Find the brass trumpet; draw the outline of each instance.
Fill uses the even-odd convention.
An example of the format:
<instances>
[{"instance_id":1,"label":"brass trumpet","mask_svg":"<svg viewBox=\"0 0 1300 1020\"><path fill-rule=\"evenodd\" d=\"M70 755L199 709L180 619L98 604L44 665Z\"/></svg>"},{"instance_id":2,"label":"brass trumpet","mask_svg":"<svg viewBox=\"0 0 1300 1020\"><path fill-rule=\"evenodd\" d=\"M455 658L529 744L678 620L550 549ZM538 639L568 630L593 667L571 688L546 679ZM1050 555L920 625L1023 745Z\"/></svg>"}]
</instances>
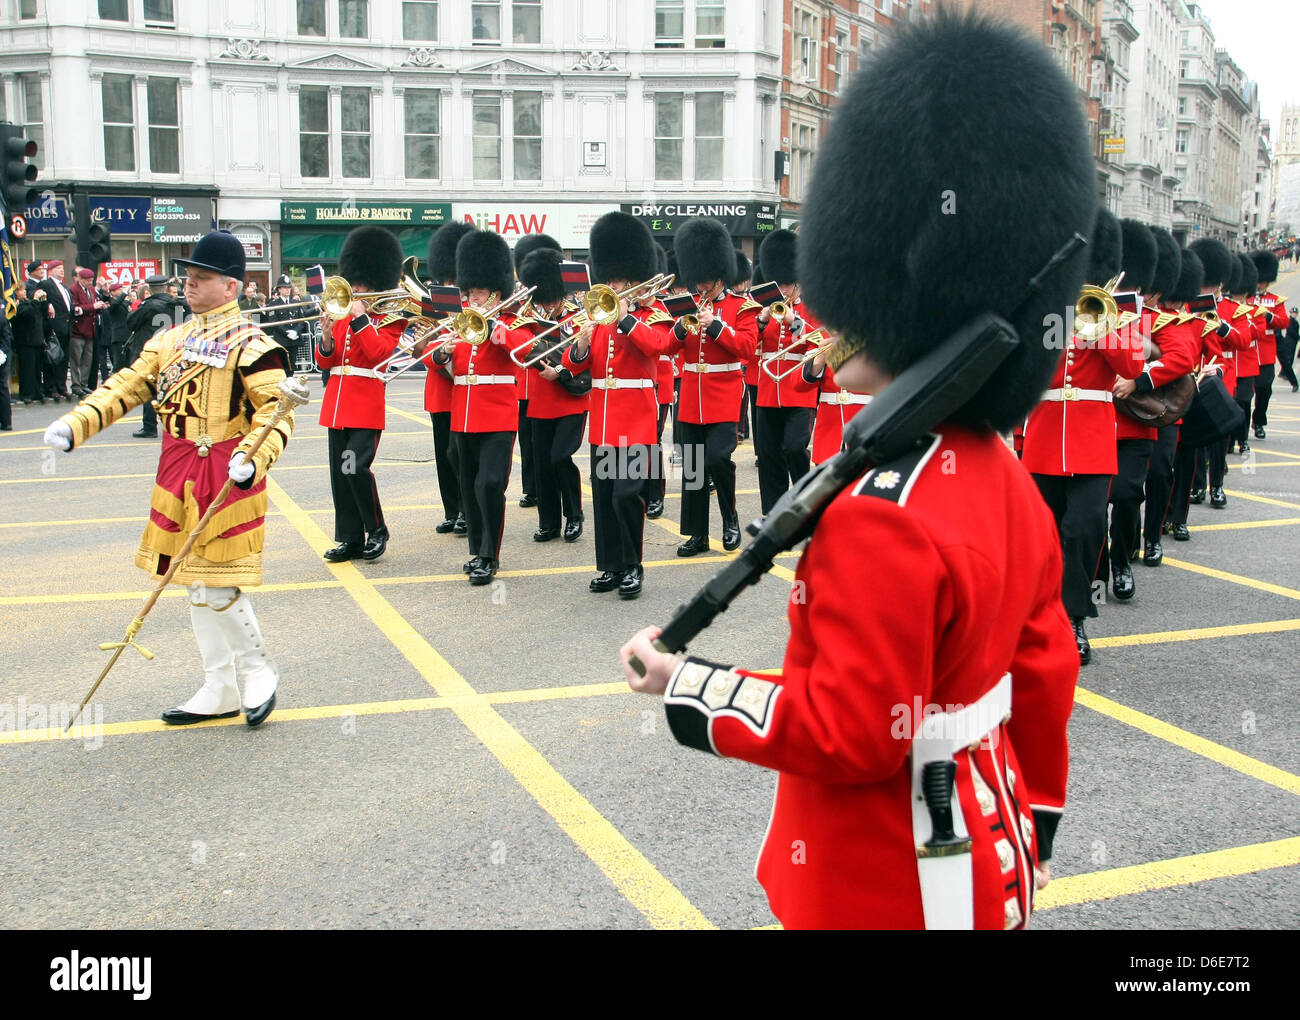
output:
<instances>
[{"instance_id":1,"label":"brass trumpet","mask_svg":"<svg viewBox=\"0 0 1300 1020\"><path fill-rule=\"evenodd\" d=\"M1092 343L1105 337L1116 328L1120 318L1118 307L1113 294L1125 274L1121 273L1102 287L1085 285L1076 303L1075 312L1075 335L1085 343Z\"/></svg>"},{"instance_id":2,"label":"brass trumpet","mask_svg":"<svg viewBox=\"0 0 1300 1020\"><path fill-rule=\"evenodd\" d=\"M520 360L520 352L526 349L535 349L539 341L567 324L579 331L589 322L594 325L607 325L617 321L620 301L625 299L632 300L632 296L648 290L656 293L674 278L670 275L657 274L649 279L619 292L604 284L594 285L584 297L582 310L572 313L524 343L510 351L510 358L519 366L525 368L531 367L547 359L573 342L577 334L567 337L525 360Z\"/></svg>"},{"instance_id":3,"label":"brass trumpet","mask_svg":"<svg viewBox=\"0 0 1300 1020\"><path fill-rule=\"evenodd\" d=\"M812 331L802 339L809 344L817 343L797 361L793 362L790 367L777 374L771 366L783 356L779 352L769 356L763 360L760 367L771 378L778 383L816 357L827 353L836 341L834 337L826 335L821 328Z\"/></svg>"}]
</instances>

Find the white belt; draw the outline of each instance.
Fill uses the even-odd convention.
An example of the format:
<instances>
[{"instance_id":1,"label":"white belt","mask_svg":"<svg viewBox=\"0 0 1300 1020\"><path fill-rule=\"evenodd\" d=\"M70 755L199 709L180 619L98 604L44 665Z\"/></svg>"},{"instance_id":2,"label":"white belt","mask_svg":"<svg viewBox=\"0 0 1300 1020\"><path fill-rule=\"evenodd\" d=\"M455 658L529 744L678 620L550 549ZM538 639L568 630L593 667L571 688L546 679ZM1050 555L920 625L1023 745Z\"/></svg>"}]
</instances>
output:
<instances>
[{"instance_id":1,"label":"white belt","mask_svg":"<svg viewBox=\"0 0 1300 1020\"><path fill-rule=\"evenodd\" d=\"M672 363L674 359L672 356L666 355L659 355L659 361Z\"/></svg>"},{"instance_id":2,"label":"white belt","mask_svg":"<svg viewBox=\"0 0 1300 1020\"><path fill-rule=\"evenodd\" d=\"M516 377L512 375L483 375L471 374L454 376L453 381L455 385L509 384L517 383Z\"/></svg>"},{"instance_id":3,"label":"white belt","mask_svg":"<svg viewBox=\"0 0 1300 1020\"><path fill-rule=\"evenodd\" d=\"M688 362L683 366L685 371L697 373L713 373L737 371L741 370L743 366L739 363L716 364Z\"/></svg>"},{"instance_id":4,"label":"white belt","mask_svg":"<svg viewBox=\"0 0 1300 1020\"><path fill-rule=\"evenodd\" d=\"M819 402L829 404L867 404L872 400L872 396L845 390L831 393L824 392L819 395Z\"/></svg>"},{"instance_id":5,"label":"white belt","mask_svg":"<svg viewBox=\"0 0 1300 1020\"><path fill-rule=\"evenodd\" d=\"M611 389L632 389L655 388L657 384L656 380L644 379L634 379L607 377L593 377L592 382L593 388L610 390Z\"/></svg>"},{"instance_id":6,"label":"white belt","mask_svg":"<svg viewBox=\"0 0 1300 1020\"><path fill-rule=\"evenodd\" d=\"M356 367L347 365L331 369L331 374L336 374L342 376L356 376L384 380L383 374L373 369Z\"/></svg>"},{"instance_id":7,"label":"white belt","mask_svg":"<svg viewBox=\"0 0 1300 1020\"><path fill-rule=\"evenodd\" d=\"M1083 389L1071 387L1047 389L1041 398L1045 401L1091 401L1109 403L1113 403L1113 395L1112 391Z\"/></svg>"}]
</instances>

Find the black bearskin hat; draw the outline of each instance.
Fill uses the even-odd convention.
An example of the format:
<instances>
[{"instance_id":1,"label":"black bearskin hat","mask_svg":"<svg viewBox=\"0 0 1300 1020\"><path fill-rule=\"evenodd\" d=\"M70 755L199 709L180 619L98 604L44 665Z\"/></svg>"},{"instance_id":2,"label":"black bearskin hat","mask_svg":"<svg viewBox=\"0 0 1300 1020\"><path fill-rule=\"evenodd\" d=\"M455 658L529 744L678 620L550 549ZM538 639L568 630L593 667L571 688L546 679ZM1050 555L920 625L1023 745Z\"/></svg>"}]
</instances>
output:
<instances>
[{"instance_id":1,"label":"black bearskin hat","mask_svg":"<svg viewBox=\"0 0 1300 1020\"><path fill-rule=\"evenodd\" d=\"M395 235L381 226L361 226L349 231L339 256L339 274L354 287L362 285L373 291L393 290L399 284L404 256L401 244Z\"/></svg>"},{"instance_id":2,"label":"black bearskin hat","mask_svg":"<svg viewBox=\"0 0 1300 1020\"><path fill-rule=\"evenodd\" d=\"M561 300L566 295L560 267L564 259L563 253L547 246L534 246L534 250L526 255L519 265L518 271L519 281L526 287L535 286L531 298L534 302L550 305Z\"/></svg>"},{"instance_id":3,"label":"black bearskin hat","mask_svg":"<svg viewBox=\"0 0 1300 1020\"><path fill-rule=\"evenodd\" d=\"M1190 249L1182 249L1180 253L1180 272L1176 283L1163 294L1163 302L1173 305L1182 304L1192 300L1200 295L1205 285L1205 273L1203 264L1196 252Z\"/></svg>"},{"instance_id":4,"label":"black bearskin hat","mask_svg":"<svg viewBox=\"0 0 1300 1020\"><path fill-rule=\"evenodd\" d=\"M1193 242L1188 248L1201 260L1204 271L1204 277L1202 288L1216 288L1220 286L1229 287L1232 281L1236 265L1236 261L1226 246L1219 240L1204 238Z\"/></svg>"},{"instance_id":5,"label":"black bearskin hat","mask_svg":"<svg viewBox=\"0 0 1300 1020\"><path fill-rule=\"evenodd\" d=\"M1261 250L1253 253L1252 257L1258 273L1258 284L1271 284L1276 281L1279 271L1279 258L1273 251Z\"/></svg>"},{"instance_id":6,"label":"black bearskin hat","mask_svg":"<svg viewBox=\"0 0 1300 1020\"><path fill-rule=\"evenodd\" d=\"M516 243L513 253L513 257L516 274L518 274L524 261L532 252L542 248L547 248L562 252L562 247L555 239L544 233L523 235Z\"/></svg>"},{"instance_id":7,"label":"black bearskin hat","mask_svg":"<svg viewBox=\"0 0 1300 1020\"><path fill-rule=\"evenodd\" d=\"M981 16L942 10L933 20L903 27L848 83L815 162L800 232L798 266L804 299L830 330L842 335L840 352L862 350L887 373L900 373L978 313L995 313L1009 319L1021 342L952 420L1007 431L1039 401L1060 356L1060 346L1045 335L1045 320L1064 321L1078 299L1088 256L1080 251L1044 279L1042 290L1030 296L1028 284L1075 235L1090 235L1097 211L1095 170L1078 92L1040 41L1013 27ZM942 300L936 300L935 280L943 281ZM1015 87L1008 88L1008 68L1014 68Z\"/></svg>"},{"instance_id":8,"label":"black bearskin hat","mask_svg":"<svg viewBox=\"0 0 1300 1020\"><path fill-rule=\"evenodd\" d=\"M789 230L782 229L769 234L762 242L759 252L759 258L767 280L781 284L792 284L798 282L797 261L797 235Z\"/></svg>"},{"instance_id":9,"label":"black bearskin hat","mask_svg":"<svg viewBox=\"0 0 1300 1020\"><path fill-rule=\"evenodd\" d=\"M1110 211L1103 208L1098 210L1091 237L1088 267L1085 276L1085 283L1101 286L1108 282L1120 273L1122 264L1122 234L1119 222Z\"/></svg>"},{"instance_id":10,"label":"black bearskin hat","mask_svg":"<svg viewBox=\"0 0 1300 1020\"><path fill-rule=\"evenodd\" d=\"M677 231L674 246L680 274L679 281L690 290L695 290L701 284L719 280L725 283L736 278L735 253L732 240L723 224L715 219L696 217L686 221Z\"/></svg>"},{"instance_id":11,"label":"black bearskin hat","mask_svg":"<svg viewBox=\"0 0 1300 1020\"><path fill-rule=\"evenodd\" d=\"M739 289L745 287L749 284L753 270L749 258L738 248L734 250L736 265L736 272L734 277L726 282L726 286L732 289Z\"/></svg>"},{"instance_id":12,"label":"black bearskin hat","mask_svg":"<svg viewBox=\"0 0 1300 1020\"><path fill-rule=\"evenodd\" d=\"M456 281L456 248L461 238L475 229L471 223L463 221L450 221L435 231L430 240L428 255L428 275L436 285L442 285L448 281Z\"/></svg>"},{"instance_id":13,"label":"black bearskin hat","mask_svg":"<svg viewBox=\"0 0 1300 1020\"><path fill-rule=\"evenodd\" d=\"M1237 258L1241 266L1241 272L1231 292L1236 295L1254 295L1258 282L1258 271L1252 258L1245 254L1237 254Z\"/></svg>"},{"instance_id":14,"label":"black bearskin hat","mask_svg":"<svg viewBox=\"0 0 1300 1020\"><path fill-rule=\"evenodd\" d=\"M655 244L656 252L657 267L656 271L661 274L668 274L668 253L660 243L656 240Z\"/></svg>"},{"instance_id":15,"label":"black bearskin hat","mask_svg":"<svg viewBox=\"0 0 1300 1020\"><path fill-rule=\"evenodd\" d=\"M1152 226L1150 230L1156 243L1158 257L1149 293L1164 295L1177 285L1181 269L1181 248L1167 229Z\"/></svg>"},{"instance_id":16,"label":"black bearskin hat","mask_svg":"<svg viewBox=\"0 0 1300 1020\"><path fill-rule=\"evenodd\" d=\"M590 273L593 283L606 283L611 280L643 281L655 275L658 264L653 237L643 222L627 213L610 212L601 216L592 227L589 236L589 255Z\"/></svg>"},{"instance_id":17,"label":"black bearskin hat","mask_svg":"<svg viewBox=\"0 0 1300 1020\"><path fill-rule=\"evenodd\" d=\"M486 230L473 230L460 239L456 249L456 283L463 291L476 288L482 288L507 298L514 290L514 268L509 247L502 235Z\"/></svg>"},{"instance_id":18,"label":"black bearskin hat","mask_svg":"<svg viewBox=\"0 0 1300 1020\"><path fill-rule=\"evenodd\" d=\"M1122 259L1121 266L1125 275L1120 287L1121 291L1136 291L1149 294L1158 260L1158 248L1152 232L1146 225L1131 219L1120 220L1122 239Z\"/></svg>"}]
</instances>

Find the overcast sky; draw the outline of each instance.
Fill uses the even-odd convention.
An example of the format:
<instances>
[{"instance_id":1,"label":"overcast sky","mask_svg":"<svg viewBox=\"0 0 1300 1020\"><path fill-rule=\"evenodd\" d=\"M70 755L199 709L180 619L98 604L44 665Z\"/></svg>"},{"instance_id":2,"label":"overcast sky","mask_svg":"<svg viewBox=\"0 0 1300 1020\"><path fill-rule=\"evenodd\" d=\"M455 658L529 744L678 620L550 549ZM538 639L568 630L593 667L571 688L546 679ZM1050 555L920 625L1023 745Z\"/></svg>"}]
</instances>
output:
<instances>
[{"instance_id":1,"label":"overcast sky","mask_svg":"<svg viewBox=\"0 0 1300 1020\"><path fill-rule=\"evenodd\" d=\"M1248 78L1259 83L1262 115L1271 122L1274 149L1280 123L1280 112L1283 102L1300 103L1300 3L1295 0L1198 0L1213 29L1217 47L1226 49Z\"/></svg>"}]
</instances>

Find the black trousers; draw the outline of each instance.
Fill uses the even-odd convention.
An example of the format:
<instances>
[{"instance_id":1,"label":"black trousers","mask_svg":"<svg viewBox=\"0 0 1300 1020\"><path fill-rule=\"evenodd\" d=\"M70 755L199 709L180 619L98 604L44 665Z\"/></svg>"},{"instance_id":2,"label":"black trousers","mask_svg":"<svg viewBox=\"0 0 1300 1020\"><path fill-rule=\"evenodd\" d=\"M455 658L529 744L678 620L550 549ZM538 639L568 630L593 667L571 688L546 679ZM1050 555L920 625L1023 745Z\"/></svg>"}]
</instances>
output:
<instances>
[{"instance_id":1,"label":"black trousers","mask_svg":"<svg viewBox=\"0 0 1300 1020\"><path fill-rule=\"evenodd\" d=\"M1053 476L1034 474L1033 478L1056 520L1063 553L1062 603L1071 618L1094 617L1098 615L1092 596L1092 588L1106 536L1106 507L1112 476L1106 475Z\"/></svg>"},{"instance_id":2,"label":"black trousers","mask_svg":"<svg viewBox=\"0 0 1300 1020\"><path fill-rule=\"evenodd\" d=\"M339 542L361 542L385 524L372 468L382 430L358 428L328 429L330 478L335 514L335 540Z\"/></svg>"},{"instance_id":3,"label":"black trousers","mask_svg":"<svg viewBox=\"0 0 1300 1020\"><path fill-rule=\"evenodd\" d=\"M142 427L149 430L156 431L158 423L157 413L153 405L150 401L146 401L141 405L142 411Z\"/></svg>"},{"instance_id":4,"label":"black trousers","mask_svg":"<svg viewBox=\"0 0 1300 1020\"><path fill-rule=\"evenodd\" d=\"M1158 429L1158 435L1151 450L1145 489L1145 518L1143 534L1146 541L1155 542L1160 541L1174 486L1175 455L1178 447L1179 425L1172 424ZM1186 515L1186 503L1184 499L1184 522Z\"/></svg>"},{"instance_id":5,"label":"black trousers","mask_svg":"<svg viewBox=\"0 0 1300 1020\"><path fill-rule=\"evenodd\" d=\"M1243 444L1247 442L1252 415L1252 403L1255 397L1257 377L1246 377L1237 379L1236 390L1234 396L1236 402L1243 411L1243 419L1240 428L1230 438L1229 443Z\"/></svg>"},{"instance_id":6,"label":"black trousers","mask_svg":"<svg viewBox=\"0 0 1300 1020\"><path fill-rule=\"evenodd\" d=\"M583 520L580 471L572 459L582 443L586 422L586 412L551 419L537 418L531 420L532 461L537 489L539 529L558 529L561 525L561 512L566 520Z\"/></svg>"},{"instance_id":7,"label":"black trousers","mask_svg":"<svg viewBox=\"0 0 1300 1020\"><path fill-rule=\"evenodd\" d=\"M590 450L596 563L598 570L616 573L641 565L646 505L644 497L646 477L652 463L651 448L643 443L623 447L599 446L592 444ZM734 441L734 427L728 422L724 426L731 431Z\"/></svg>"},{"instance_id":8,"label":"black trousers","mask_svg":"<svg viewBox=\"0 0 1300 1020\"><path fill-rule=\"evenodd\" d=\"M672 421L674 443L680 445L680 435L678 430L679 422L680 393L681 383L681 377L676 377L673 384L674 390L674 396L671 413Z\"/></svg>"},{"instance_id":9,"label":"black trousers","mask_svg":"<svg viewBox=\"0 0 1300 1020\"><path fill-rule=\"evenodd\" d=\"M1128 564L1132 552L1140 544L1141 508L1151 455L1156 442L1148 439L1124 439L1117 442L1117 473L1110 488L1111 519L1109 536L1110 546L1109 562L1118 567ZM1102 557L1103 577L1106 560Z\"/></svg>"},{"instance_id":10,"label":"black trousers","mask_svg":"<svg viewBox=\"0 0 1300 1020\"><path fill-rule=\"evenodd\" d=\"M535 466L533 456L532 429L534 420L527 417L528 400L520 400L519 405L518 434L521 466L521 479L524 496L537 495Z\"/></svg>"},{"instance_id":11,"label":"black trousers","mask_svg":"<svg viewBox=\"0 0 1300 1020\"><path fill-rule=\"evenodd\" d=\"M1195 479L1198 450L1180 442L1176 449L1171 497L1165 519L1172 524L1187 524L1190 501L1190 495Z\"/></svg>"},{"instance_id":12,"label":"black trousers","mask_svg":"<svg viewBox=\"0 0 1300 1020\"><path fill-rule=\"evenodd\" d=\"M34 400L42 396L41 381L41 364L43 356L39 348L24 347L15 349L19 371L20 399L29 400Z\"/></svg>"},{"instance_id":13,"label":"black trousers","mask_svg":"<svg viewBox=\"0 0 1300 1020\"><path fill-rule=\"evenodd\" d=\"M13 367L7 359L5 364L0 367L0 425L7 429L12 428L12 414L10 384L10 374Z\"/></svg>"},{"instance_id":14,"label":"black trousers","mask_svg":"<svg viewBox=\"0 0 1300 1020\"><path fill-rule=\"evenodd\" d=\"M467 519L470 554L497 560L504 526L505 506L505 492L511 473L515 433L506 431L475 433L453 432L451 440L459 475L462 508Z\"/></svg>"},{"instance_id":15,"label":"black trousers","mask_svg":"<svg viewBox=\"0 0 1300 1020\"><path fill-rule=\"evenodd\" d=\"M1281 332L1277 341L1278 355L1278 362L1280 366L1279 374L1294 387L1300 384L1295 373L1294 362L1297 345L1297 341L1285 332Z\"/></svg>"},{"instance_id":16,"label":"black trousers","mask_svg":"<svg viewBox=\"0 0 1300 1020\"><path fill-rule=\"evenodd\" d=\"M707 537L709 533L709 505L707 479L711 478L715 485L717 499L724 523L736 517L735 484L736 468L731 458L737 444L734 422L723 422L703 425L680 422L680 441L683 454L683 489L680 534L691 537Z\"/></svg>"},{"instance_id":17,"label":"black trousers","mask_svg":"<svg viewBox=\"0 0 1300 1020\"><path fill-rule=\"evenodd\" d=\"M461 501L457 467L455 463L450 441L451 435L451 412L430 412L434 439L435 462L440 496L443 505L445 518L454 521L461 512Z\"/></svg>"},{"instance_id":18,"label":"black trousers","mask_svg":"<svg viewBox=\"0 0 1300 1020\"><path fill-rule=\"evenodd\" d=\"M1275 375L1275 365L1265 366L1261 365L1255 388L1255 404L1251 422L1255 428L1262 428L1267 425L1267 409L1270 403Z\"/></svg>"},{"instance_id":19,"label":"black trousers","mask_svg":"<svg viewBox=\"0 0 1300 1020\"><path fill-rule=\"evenodd\" d=\"M811 466L809 450L813 425L813 408L778 408L759 406L756 410L755 446L758 459L758 471L762 512L765 516L777 501L790 487L791 483L806 474Z\"/></svg>"},{"instance_id":20,"label":"black trousers","mask_svg":"<svg viewBox=\"0 0 1300 1020\"><path fill-rule=\"evenodd\" d=\"M1210 489L1221 488L1226 472L1226 458L1229 439L1223 439L1213 444L1196 449L1195 465L1193 478L1195 488L1202 490L1207 489L1207 476Z\"/></svg>"},{"instance_id":21,"label":"black trousers","mask_svg":"<svg viewBox=\"0 0 1300 1020\"><path fill-rule=\"evenodd\" d=\"M666 493L666 475L663 458L662 441L665 423L674 406L662 403L659 407L657 430L657 442L651 453L652 461L657 464L657 474L653 473L646 478L643 496L647 504L664 501Z\"/></svg>"}]
</instances>

